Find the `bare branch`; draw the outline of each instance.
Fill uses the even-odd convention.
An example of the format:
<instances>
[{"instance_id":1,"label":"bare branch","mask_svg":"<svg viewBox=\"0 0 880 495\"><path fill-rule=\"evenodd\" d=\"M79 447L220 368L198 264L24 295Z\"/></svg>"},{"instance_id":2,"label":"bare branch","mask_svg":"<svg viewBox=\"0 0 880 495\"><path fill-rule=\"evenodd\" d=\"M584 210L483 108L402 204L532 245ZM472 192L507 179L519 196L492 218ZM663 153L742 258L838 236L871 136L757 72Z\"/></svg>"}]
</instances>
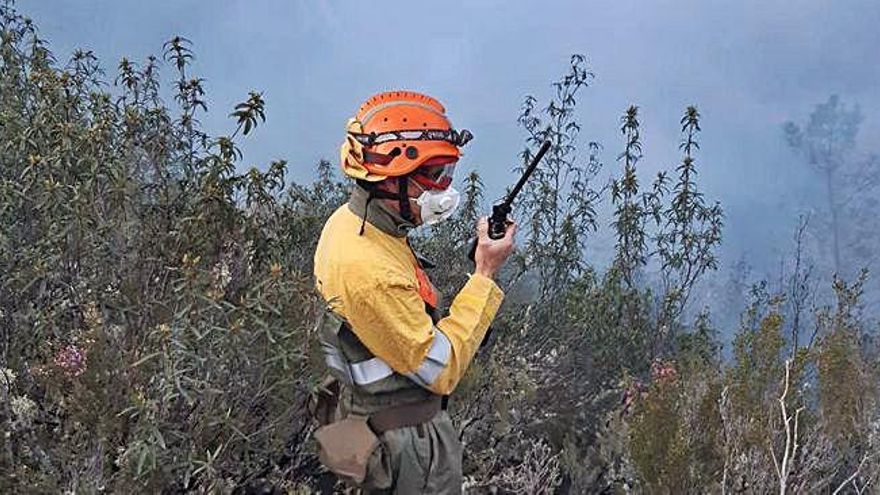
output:
<instances>
[{"instance_id":1,"label":"bare branch","mask_svg":"<svg viewBox=\"0 0 880 495\"><path fill-rule=\"evenodd\" d=\"M860 491L855 481L859 475L861 470L865 462L872 456L865 454L859 464L855 471L835 489L832 495L836 495L844 488L849 484L852 483L857 492L861 492Z\"/></svg>"},{"instance_id":2,"label":"bare branch","mask_svg":"<svg viewBox=\"0 0 880 495\"><path fill-rule=\"evenodd\" d=\"M779 482L779 491L780 495L786 495L788 488L789 477L794 470L796 456L798 448L798 437L799 415L805 408L799 407L795 412L794 416L790 416L786 403L787 395L790 387L791 359L785 360L785 374L783 384L783 391L778 399L785 435L785 443L781 461L777 457L772 444L772 439L769 440L771 451Z\"/></svg>"}]
</instances>

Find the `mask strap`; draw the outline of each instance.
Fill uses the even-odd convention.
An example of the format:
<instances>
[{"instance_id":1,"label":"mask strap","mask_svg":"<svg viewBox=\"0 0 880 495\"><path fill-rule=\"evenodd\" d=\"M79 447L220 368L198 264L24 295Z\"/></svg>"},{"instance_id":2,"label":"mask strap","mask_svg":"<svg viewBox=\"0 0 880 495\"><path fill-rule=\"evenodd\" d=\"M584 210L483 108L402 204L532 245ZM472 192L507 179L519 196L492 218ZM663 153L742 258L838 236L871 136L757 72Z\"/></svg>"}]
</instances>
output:
<instances>
[{"instance_id":1,"label":"mask strap","mask_svg":"<svg viewBox=\"0 0 880 495\"><path fill-rule=\"evenodd\" d=\"M398 197L401 216L406 221L410 223L415 223L412 213L409 200L408 191L408 176L400 176L398 179Z\"/></svg>"}]
</instances>

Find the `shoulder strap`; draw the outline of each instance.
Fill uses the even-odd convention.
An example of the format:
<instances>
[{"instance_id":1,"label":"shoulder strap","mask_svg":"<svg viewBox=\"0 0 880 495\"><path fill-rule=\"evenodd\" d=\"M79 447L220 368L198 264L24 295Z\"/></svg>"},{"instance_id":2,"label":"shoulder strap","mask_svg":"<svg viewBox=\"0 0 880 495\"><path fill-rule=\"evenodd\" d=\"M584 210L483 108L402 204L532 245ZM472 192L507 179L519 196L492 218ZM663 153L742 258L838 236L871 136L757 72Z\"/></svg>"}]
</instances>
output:
<instances>
[{"instance_id":1,"label":"shoulder strap","mask_svg":"<svg viewBox=\"0 0 880 495\"><path fill-rule=\"evenodd\" d=\"M426 313L431 317L433 322L436 324L439 318L437 312L440 297L438 292L425 271L425 268L434 268L434 264L421 256L415 251L407 238L407 245L415 260L414 266L419 286L419 295L424 302L426 307Z\"/></svg>"}]
</instances>

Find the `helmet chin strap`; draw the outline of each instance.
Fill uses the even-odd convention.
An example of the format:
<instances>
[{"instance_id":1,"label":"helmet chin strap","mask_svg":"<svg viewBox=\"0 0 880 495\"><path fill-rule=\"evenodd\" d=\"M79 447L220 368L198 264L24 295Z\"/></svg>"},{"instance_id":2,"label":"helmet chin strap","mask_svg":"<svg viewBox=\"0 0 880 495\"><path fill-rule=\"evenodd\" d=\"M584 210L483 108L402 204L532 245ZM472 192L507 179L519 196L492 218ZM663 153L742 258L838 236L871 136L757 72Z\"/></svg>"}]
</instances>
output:
<instances>
[{"instance_id":1,"label":"helmet chin strap","mask_svg":"<svg viewBox=\"0 0 880 495\"><path fill-rule=\"evenodd\" d=\"M408 193L408 176L400 176L398 179L398 198L401 217L406 221L413 224L415 223L412 213Z\"/></svg>"},{"instance_id":2,"label":"helmet chin strap","mask_svg":"<svg viewBox=\"0 0 880 495\"><path fill-rule=\"evenodd\" d=\"M401 176L397 178L398 191L396 194L383 190L378 187L378 183L361 180L357 180L357 184L368 192L364 213L359 233L359 235L363 235L369 206L373 199L397 199L401 217L405 221L415 225L415 220L412 211L408 194L408 176Z\"/></svg>"}]
</instances>

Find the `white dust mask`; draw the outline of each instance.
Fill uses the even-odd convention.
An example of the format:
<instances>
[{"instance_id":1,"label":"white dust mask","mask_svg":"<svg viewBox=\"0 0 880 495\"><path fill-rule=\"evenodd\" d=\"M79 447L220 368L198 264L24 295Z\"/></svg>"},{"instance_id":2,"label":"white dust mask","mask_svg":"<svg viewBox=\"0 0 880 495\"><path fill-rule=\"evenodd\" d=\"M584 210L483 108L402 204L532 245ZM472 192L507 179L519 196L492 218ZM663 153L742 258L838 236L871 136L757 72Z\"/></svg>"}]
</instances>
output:
<instances>
[{"instance_id":1,"label":"white dust mask","mask_svg":"<svg viewBox=\"0 0 880 495\"><path fill-rule=\"evenodd\" d=\"M417 204L420 205L420 212L423 223L431 225L447 219L454 213L460 202L460 193L451 186L444 190L425 190L416 200Z\"/></svg>"}]
</instances>

